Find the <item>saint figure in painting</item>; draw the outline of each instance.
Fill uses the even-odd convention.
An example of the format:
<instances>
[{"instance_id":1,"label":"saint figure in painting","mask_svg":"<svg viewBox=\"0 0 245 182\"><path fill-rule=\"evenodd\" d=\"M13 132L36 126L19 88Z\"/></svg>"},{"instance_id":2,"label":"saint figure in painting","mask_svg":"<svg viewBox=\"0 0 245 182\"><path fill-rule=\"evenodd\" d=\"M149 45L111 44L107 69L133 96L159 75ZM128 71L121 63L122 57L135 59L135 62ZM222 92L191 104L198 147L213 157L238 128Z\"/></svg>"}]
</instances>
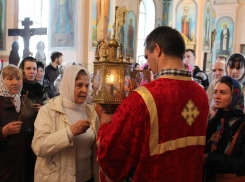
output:
<instances>
[{"instance_id":1,"label":"saint figure in painting","mask_svg":"<svg viewBox=\"0 0 245 182\"><path fill-rule=\"evenodd\" d=\"M97 0L96 3L96 16L97 34L97 41L105 39L108 39L106 38L111 36L108 36L108 31L107 33L109 23L110 11L110 0Z\"/></svg>"},{"instance_id":2,"label":"saint figure in painting","mask_svg":"<svg viewBox=\"0 0 245 182\"><path fill-rule=\"evenodd\" d=\"M207 11L205 22L205 45L209 45L210 30L210 9L208 6Z\"/></svg>"},{"instance_id":3,"label":"saint figure in painting","mask_svg":"<svg viewBox=\"0 0 245 182\"><path fill-rule=\"evenodd\" d=\"M73 16L73 0L56 0L55 3L53 14L53 20L54 24L53 27L53 31L55 38L56 41L51 43L56 44L52 46L65 45L69 45L73 46L74 44L74 30L73 21L74 23Z\"/></svg>"},{"instance_id":4,"label":"saint figure in painting","mask_svg":"<svg viewBox=\"0 0 245 182\"><path fill-rule=\"evenodd\" d=\"M225 22L222 27L223 27L223 30L221 31L220 38L220 50L219 55L230 55L229 48L230 32L227 24Z\"/></svg>"},{"instance_id":5,"label":"saint figure in painting","mask_svg":"<svg viewBox=\"0 0 245 182\"><path fill-rule=\"evenodd\" d=\"M182 27L182 32L184 35L190 39L191 39L191 21L190 8L187 6L185 6L183 10L183 15L181 19Z\"/></svg>"},{"instance_id":6,"label":"saint figure in painting","mask_svg":"<svg viewBox=\"0 0 245 182\"><path fill-rule=\"evenodd\" d=\"M134 33L134 29L132 25L133 21L131 18L130 21L128 22L130 22L128 26L128 46L127 44L128 48L128 53L130 57L133 57L133 53L134 53L133 47Z\"/></svg>"},{"instance_id":7,"label":"saint figure in painting","mask_svg":"<svg viewBox=\"0 0 245 182\"><path fill-rule=\"evenodd\" d=\"M122 52L123 56L125 56L125 52L124 49L125 51L124 46L124 36L125 38L124 26L122 26L119 32L119 43L122 44L123 48L122 46Z\"/></svg>"}]
</instances>

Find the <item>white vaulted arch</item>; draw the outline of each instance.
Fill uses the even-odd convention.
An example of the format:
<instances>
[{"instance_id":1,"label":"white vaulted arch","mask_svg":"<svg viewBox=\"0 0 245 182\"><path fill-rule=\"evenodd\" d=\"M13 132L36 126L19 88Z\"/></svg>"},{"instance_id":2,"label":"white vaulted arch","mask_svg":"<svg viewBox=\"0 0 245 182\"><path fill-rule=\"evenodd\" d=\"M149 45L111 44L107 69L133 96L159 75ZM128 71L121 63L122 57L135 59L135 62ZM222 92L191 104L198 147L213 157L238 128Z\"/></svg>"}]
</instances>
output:
<instances>
[{"instance_id":1,"label":"white vaulted arch","mask_svg":"<svg viewBox=\"0 0 245 182\"><path fill-rule=\"evenodd\" d=\"M137 47L137 62L142 65L143 64L148 60L146 60L144 58L144 42L146 37L155 27L155 13L156 15L155 5L153 1L154 0L141 0L139 8L139 15L138 28Z\"/></svg>"}]
</instances>

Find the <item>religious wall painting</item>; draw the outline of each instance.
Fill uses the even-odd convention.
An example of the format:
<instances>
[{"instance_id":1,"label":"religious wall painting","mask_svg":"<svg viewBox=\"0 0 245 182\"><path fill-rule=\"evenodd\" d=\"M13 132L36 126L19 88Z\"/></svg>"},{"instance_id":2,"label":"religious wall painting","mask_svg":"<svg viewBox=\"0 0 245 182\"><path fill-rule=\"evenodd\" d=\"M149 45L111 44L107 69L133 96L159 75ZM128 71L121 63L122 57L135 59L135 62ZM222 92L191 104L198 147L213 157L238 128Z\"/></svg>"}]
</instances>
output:
<instances>
[{"instance_id":1,"label":"religious wall painting","mask_svg":"<svg viewBox=\"0 0 245 182\"><path fill-rule=\"evenodd\" d=\"M216 50L215 48L216 57L220 55L226 56L226 57L232 54L233 40L234 25L233 20L229 17L221 17L223 18L219 19L216 25L216 29L217 33L216 38Z\"/></svg>"},{"instance_id":2,"label":"religious wall painting","mask_svg":"<svg viewBox=\"0 0 245 182\"><path fill-rule=\"evenodd\" d=\"M216 59L215 55L216 57L215 50L215 46L214 46L217 34L216 27L216 12L213 8L212 13L212 18L211 33L211 50L213 54L211 55L213 56L212 61L212 65Z\"/></svg>"},{"instance_id":3,"label":"religious wall painting","mask_svg":"<svg viewBox=\"0 0 245 182\"><path fill-rule=\"evenodd\" d=\"M173 1L166 1L164 2L163 3L163 21L162 25L164 26L168 26L172 27L173 19Z\"/></svg>"},{"instance_id":4,"label":"religious wall painting","mask_svg":"<svg viewBox=\"0 0 245 182\"><path fill-rule=\"evenodd\" d=\"M6 26L5 22L6 16L5 18L6 11L6 7L5 9L6 4L6 0L0 0L0 50L5 50L5 31L6 27L4 26Z\"/></svg>"},{"instance_id":5,"label":"religious wall painting","mask_svg":"<svg viewBox=\"0 0 245 182\"><path fill-rule=\"evenodd\" d=\"M126 56L126 46L127 48L126 43L126 21L123 26L121 28L119 32L119 44L122 44L123 48L122 46L122 53L125 58Z\"/></svg>"},{"instance_id":6,"label":"religious wall painting","mask_svg":"<svg viewBox=\"0 0 245 182\"><path fill-rule=\"evenodd\" d=\"M212 6L210 1L206 1L204 8L204 18L203 23L204 21L203 28L203 49L206 53L206 51L210 52L211 46L211 32L212 16Z\"/></svg>"},{"instance_id":7,"label":"religious wall painting","mask_svg":"<svg viewBox=\"0 0 245 182\"><path fill-rule=\"evenodd\" d=\"M186 37L192 41L194 41L196 38L196 21L197 11L197 7L195 2L191 0L183 0L177 5L176 12L177 17L176 24L177 30L181 33L183 33Z\"/></svg>"},{"instance_id":8,"label":"religious wall painting","mask_svg":"<svg viewBox=\"0 0 245 182\"><path fill-rule=\"evenodd\" d=\"M52 50L57 50L55 49L64 50L76 50L77 38L77 22L78 0L51 0L49 6L50 4L50 13L51 17L49 21L49 49Z\"/></svg>"},{"instance_id":9,"label":"religious wall painting","mask_svg":"<svg viewBox=\"0 0 245 182\"><path fill-rule=\"evenodd\" d=\"M162 26L162 21L159 19L157 19L155 26L155 28Z\"/></svg>"},{"instance_id":10,"label":"religious wall painting","mask_svg":"<svg viewBox=\"0 0 245 182\"><path fill-rule=\"evenodd\" d=\"M126 54L127 54L132 58L134 58L134 54L135 50L134 52L135 44L135 39L136 23L136 17L134 12L130 11L129 11L126 18L126 30L127 34L126 45L125 50L126 48Z\"/></svg>"},{"instance_id":11,"label":"religious wall painting","mask_svg":"<svg viewBox=\"0 0 245 182\"><path fill-rule=\"evenodd\" d=\"M92 14L91 13L92 21L91 19L92 24L89 26L91 27L90 31L91 47L97 47L98 43L98 42L103 40L106 42L108 42L111 38L113 34L113 30L114 16L113 17L114 9L114 1L112 0L93 0L91 1L92 5L91 4L92 12L91 10Z\"/></svg>"}]
</instances>

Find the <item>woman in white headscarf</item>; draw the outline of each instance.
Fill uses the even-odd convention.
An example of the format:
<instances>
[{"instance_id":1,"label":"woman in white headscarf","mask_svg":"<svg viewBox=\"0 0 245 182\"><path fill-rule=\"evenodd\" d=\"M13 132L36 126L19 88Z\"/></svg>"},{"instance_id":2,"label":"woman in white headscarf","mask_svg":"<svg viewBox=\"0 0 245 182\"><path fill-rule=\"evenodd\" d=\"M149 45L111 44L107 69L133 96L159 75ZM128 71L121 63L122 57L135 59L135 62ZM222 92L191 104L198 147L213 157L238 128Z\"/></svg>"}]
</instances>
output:
<instances>
[{"instance_id":1,"label":"woman in white headscarf","mask_svg":"<svg viewBox=\"0 0 245 182\"><path fill-rule=\"evenodd\" d=\"M32 148L37 157L35 169L35 181L38 182L48 181L59 182L61 181L98 182L98 165L96 161L95 144L96 135L99 125L98 117L92 106L89 105L85 102L88 95L90 80L90 75L88 71L79 65L74 65L66 69L63 76L59 90L60 96L53 98L44 106L40 109L34 126L35 127L34 136L32 143Z\"/></svg>"}]
</instances>

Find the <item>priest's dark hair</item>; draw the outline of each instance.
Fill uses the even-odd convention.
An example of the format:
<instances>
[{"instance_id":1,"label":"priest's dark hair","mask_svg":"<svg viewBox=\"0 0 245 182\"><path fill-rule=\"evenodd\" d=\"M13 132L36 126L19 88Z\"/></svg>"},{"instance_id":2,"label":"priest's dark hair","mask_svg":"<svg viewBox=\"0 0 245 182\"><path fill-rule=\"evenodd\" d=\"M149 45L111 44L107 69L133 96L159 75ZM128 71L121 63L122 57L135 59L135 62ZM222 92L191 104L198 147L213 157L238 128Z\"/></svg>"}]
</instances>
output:
<instances>
[{"instance_id":1,"label":"priest's dark hair","mask_svg":"<svg viewBox=\"0 0 245 182\"><path fill-rule=\"evenodd\" d=\"M62 53L58 52L52 52L51 57L50 57L52 62L54 62L56 58L58 58L63 55Z\"/></svg>"},{"instance_id":2,"label":"priest's dark hair","mask_svg":"<svg viewBox=\"0 0 245 182\"><path fill-rule=\"evenodd\" d=\"M158 44L164 54L165 54L172 57L177 57L183 60L183 59L185 52L185 44L183 38L180 33L176 30L170 27L166 26L161 26L156 28L147 36L144 44L147 51L148 50L149 52L153 52L155 43Z\"/></svg>"},{"instance_id":3,"label":"priest's dark hair","mask_svg":"<svg viewBox=\"0 0 245 182\"><path fill-rule=\"evenodd\" d=\"M37 66L37 62L36 59L30 56L26 57L21 61L21 62L19 67L23 73L24 67L24 65L26 61L35 62Z\"/></svg>"}]
</instances>

